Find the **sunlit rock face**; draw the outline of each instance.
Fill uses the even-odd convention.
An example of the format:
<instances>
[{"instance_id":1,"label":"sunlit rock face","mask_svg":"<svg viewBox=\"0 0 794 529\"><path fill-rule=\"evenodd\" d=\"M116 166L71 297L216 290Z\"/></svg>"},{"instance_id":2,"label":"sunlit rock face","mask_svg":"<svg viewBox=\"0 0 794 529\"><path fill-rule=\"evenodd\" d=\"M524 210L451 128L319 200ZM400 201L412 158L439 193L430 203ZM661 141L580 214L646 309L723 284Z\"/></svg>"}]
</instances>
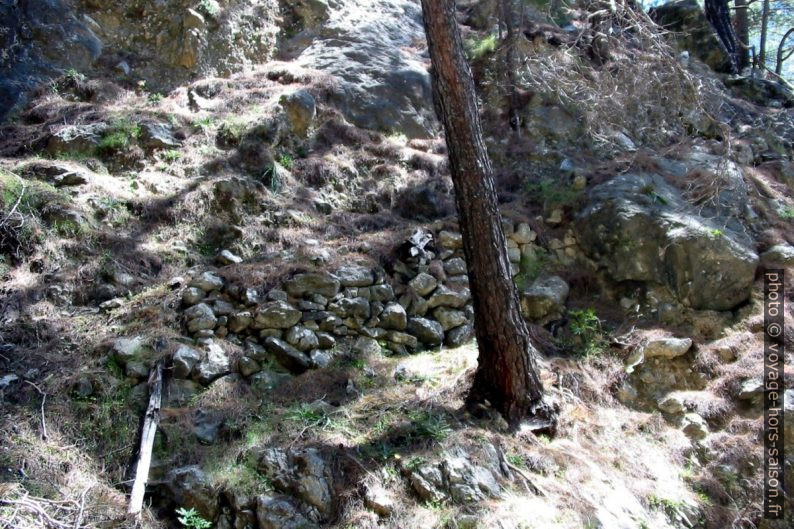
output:
<instances>
[{"instance_id":1,"label":"sunlit rock face","mask_svg":"<svg viewBox=\"0 0 794 529\"><path fill-rule=\"evenodd\" d=\"M301 66L315 69L332 76L335 86L331 95L332 101L353 124L365 128L387 131L399 131L410 137L427 137L437 130L438 125L433 111L430 78L427 68L429 61L426 49L420 3L406 0L339 0L330 2L312 2L313 9L296 10L303 29L285 44L284 49L289 58L295 58Z\"/></svg>"}]
</instances>

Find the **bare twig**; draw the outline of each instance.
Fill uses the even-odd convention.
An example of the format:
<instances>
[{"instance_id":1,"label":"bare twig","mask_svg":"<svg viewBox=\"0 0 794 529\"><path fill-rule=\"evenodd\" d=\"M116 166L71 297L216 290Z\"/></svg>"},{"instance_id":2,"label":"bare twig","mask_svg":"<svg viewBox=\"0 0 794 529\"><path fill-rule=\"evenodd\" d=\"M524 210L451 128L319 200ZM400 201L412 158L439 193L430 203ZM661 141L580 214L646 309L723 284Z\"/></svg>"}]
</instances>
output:
<instances>
[{"instance_id":1,"label":"bare twig","mask_svg":"<svg viewBox=\"0 0 794 529\"><path fill-rule=\"evenodd\" d=\"M41 417L41 425L42 429L41 438L44 440L48 439L45 417L45 412L44 410L46 399L47 394L42 390L34 383L30 381L26 380L25 382L35 388L40 394L42 398L40 409Z\"/></svg>"}]
</instances>

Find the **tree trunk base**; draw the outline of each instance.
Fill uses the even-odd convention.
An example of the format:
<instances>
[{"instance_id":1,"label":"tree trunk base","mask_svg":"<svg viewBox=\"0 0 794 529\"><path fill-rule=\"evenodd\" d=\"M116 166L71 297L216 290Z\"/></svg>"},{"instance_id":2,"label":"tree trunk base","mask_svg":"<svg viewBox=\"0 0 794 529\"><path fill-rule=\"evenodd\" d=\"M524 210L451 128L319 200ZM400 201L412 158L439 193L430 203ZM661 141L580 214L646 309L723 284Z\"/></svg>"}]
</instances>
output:
<instances>
[{"instance_id":1,"label":"tree trunk base","mask_svg":"<svg viewBox=\"0 0 794 529\"><path fill-rule=\"evenodd\" d=\"M466 398L464 408L475 417L483 418L494 412L500 413L507 423L511 432L530 432L536 435L547 435L553 438L556 434L560 410L559 403L547 396L526 406L524 410L513 408L512 418L501 412L492 405L491 401L473 386Z\"/></svg>"}]
</instances>

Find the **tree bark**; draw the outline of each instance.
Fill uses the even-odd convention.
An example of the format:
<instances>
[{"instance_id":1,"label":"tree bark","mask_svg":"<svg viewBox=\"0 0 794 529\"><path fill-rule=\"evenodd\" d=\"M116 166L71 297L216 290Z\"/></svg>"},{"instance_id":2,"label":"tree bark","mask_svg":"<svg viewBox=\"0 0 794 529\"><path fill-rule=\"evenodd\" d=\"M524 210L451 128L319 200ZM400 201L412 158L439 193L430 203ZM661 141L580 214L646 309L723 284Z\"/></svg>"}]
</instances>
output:
<instances>
[{"instance_id":1,"label":"tree bark","mask_svg":"<svg viewBox=\"0 0 794 529\"><path fill-rule=\"evenodd\" d=\"M506 30L506 49L505 64L509 98L509 120L511 128L515 131L517 135L520 135L520 122L517 73L516 46L518 33L516 29L515 12L513 0L501 0L501 14Z\"/></svg>"},{"instance_id":2,"label":"tree bark","mask_svg":"<svg viewBox=\"0 0 794 529\"><path fill-rule=\"evenodd\" d=\"M758 66L761 70L763 75L764 70L766 70L766 48L768 29L769 15L770 7L769 0L763 0L760 39L759 45Z\"/></svg>"},{"instance_id":3,"label":"tree bark","mask_svg":"<svg viewBox=\"0 0 794 529\"><path fill-rule=\"evenodd\" d=\"M779 76L783 75L782 74L782 70L783 64L794 52L794 48L787 54L785 54L785 44L788 39L790 35L794 34L794 28L789 28L782 38L779 44L777 52L775 73Z\"/></svg>"},{"instance_id":4,"label":"tree bark","mask_svg":"<svg viewBox=\"0 0 794 529\"><path fill-rule=\"evenodd\" d=\"M739 68L739 57L737 48L736 37L731 21L728 6L728 0L705 0L705 14L707 19L715 30L718 36L729 56L733 72L738 74Z\"/></svg>"},{"instance_id":5,"label":"tree bark","mask_svg":"<svg viewBox=\"0 0 794 529\"><path fill-rule=\"evenodd\" d=\"M738 67L740 71L750 65L749 38L749 8L747 0L734 0L735 10L734 24L737 40Z\"/></svg>"},{"instance_id":6,"label":"tree bark","mask_svg":"<svg viewBox=\"0 0 794 529\"><path fill-rule=\"evenodd\" d=\"M461 39L457 25L454 0L422 0L424 23L433 68L434 94L445 130L451 170L475 313L475 330L479 351L478 367L469 397L471 403L487 399L513 427L530 414L548 422L549 430L553 428L553 412L543 399L543 390L534 360L537 351L530 340L527 327L520 313L518 295L511 276L491 166L483 140L472 75L464 56Z\"/></svg>"}]
</instances>

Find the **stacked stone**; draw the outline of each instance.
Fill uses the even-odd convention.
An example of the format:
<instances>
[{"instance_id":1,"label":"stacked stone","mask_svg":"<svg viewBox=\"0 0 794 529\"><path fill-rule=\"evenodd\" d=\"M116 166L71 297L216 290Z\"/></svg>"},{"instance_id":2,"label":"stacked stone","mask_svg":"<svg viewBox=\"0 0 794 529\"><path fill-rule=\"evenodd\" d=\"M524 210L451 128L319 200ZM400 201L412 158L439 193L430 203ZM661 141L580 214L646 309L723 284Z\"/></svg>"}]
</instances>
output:
<instances>
[{"instance_id":1,"label":"stacked stone","mask_svg":"<svg viewBox=\"0 0 794 529\"><path fill-rule=\"evenodd\" d=\"M356 265L342 267L332 272L326 271L299 273L262 296L254 289L230 285L214 272L207 271L195 278L182 293L186 328L199 344L210 345L214 338L222 338L245 347L246 355L238 361L238 369L244 377L259 373L262 363L271 358L294 374L330 364L337 338L356 337L362 351L384 347L400 355L443 345L457 347L473 339L473 313L461 233L443 230L435 234L420 229L403 246L389 273L382 269ZM513 275L519 274L522 256L534 256L539 249L534 243L536 235L527 224L503 220ZM552 312L558 312L567 292L566 284L564 294L556 298ZM541 288L539 296L545 299L547 290ZM545 315L545 306L542 315L524 310L534 317Z\"/></svg>"}]
</instances>

